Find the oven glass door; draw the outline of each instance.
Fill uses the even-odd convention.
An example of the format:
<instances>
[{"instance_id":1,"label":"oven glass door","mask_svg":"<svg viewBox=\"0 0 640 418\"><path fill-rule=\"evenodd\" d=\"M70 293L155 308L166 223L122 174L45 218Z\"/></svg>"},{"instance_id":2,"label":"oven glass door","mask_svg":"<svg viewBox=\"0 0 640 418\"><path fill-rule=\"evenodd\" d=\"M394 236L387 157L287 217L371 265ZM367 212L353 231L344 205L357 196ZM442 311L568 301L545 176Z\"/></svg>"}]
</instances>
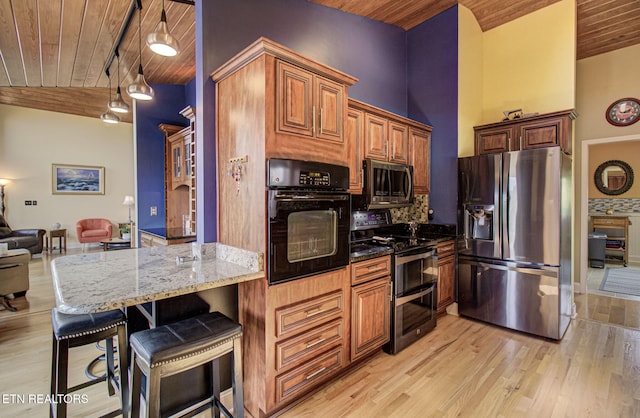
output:
<instances>
[{"instance_id":1,"label":"oven glass door","mask_svg":"<svg viewBox=\"0 0 640 418\"><path fill-rule=\"evenodd\" d=\"M272 284L307 276L346 266L349 262L350 201L348 193L317 193L270 191L269 208L269 282Z\"/></svg>"},{"instance_id":2,"label":"oven glass door","mask_svg":"<svg viewBox=\"0 0 640 418\"><path fill-rule=\"evenodd\" d=\"M395 295L401 296L420 288L424 287L437 282L438 278L437 256L435 250L417 249L415 254L411 252L395 255Z\"/></svg>"}]
</instances>

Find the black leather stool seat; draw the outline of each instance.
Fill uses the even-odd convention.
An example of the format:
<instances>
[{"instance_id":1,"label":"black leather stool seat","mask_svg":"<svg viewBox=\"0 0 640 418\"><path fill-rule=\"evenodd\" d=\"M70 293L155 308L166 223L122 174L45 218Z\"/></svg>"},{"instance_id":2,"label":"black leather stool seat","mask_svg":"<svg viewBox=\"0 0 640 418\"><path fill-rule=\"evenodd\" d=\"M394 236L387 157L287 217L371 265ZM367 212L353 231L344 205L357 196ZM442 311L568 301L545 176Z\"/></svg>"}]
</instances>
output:
<instances>
[{"instance_id":1,"label":"black leather stool seat","mask_svg":"<svg viewBox=\"0 0 640 418\"><path fill-rule=\"evenodd\" d=\"M51 314L53 331L58 339L73 338L103 331L110 328L126 323L126 315L120 310L115 310L91 314L66 314L60 313L57 309L53 309Z\"/></svg>"},{"instance_id":2,"label":"black leather stool seat","mask_svg":"<svg viewBox=\"0 0 640 418\"><path fill-rule=\"evenodd\" d=\"M133 333L130 338L133 371L131 409L132 417L139 417L143 375L147 379L144 397L145 417L158 417L167 414L174 416L192 416L208 409L212 409L212 416L219 417L221 411L229 417L233 416L220 401L220 380L218 359L230 352L232 360L231 381L232 385L234 417L239 418L244 417L242 377L242 326L219 312L213 312L199 315L173 323L150 329ZM161 382L164 378L183 373L205 365L211 369L210 391L206 397L194 399L183 405L179 411L169 410L162 411L160 403ZM189 391L189 387L185 387L184 391Z\"/></svg>"},{"instance_id":3,"label":"black leather stool seat","mask_svg":"<svg viewBox=\"0 0 640 418\"><path fill-rule=\"evenodd\" d=\"M121 399L120 408L103 416L108 417L120 415L128 416L129 408L128 357L126 327L127 321L126 315L119 309L105 312L90 314L63 314L56 309L52 309L51 316L53 333L52 348L51 394L57 398L61 396L65 399L67 394L78 391L97 383L106 381L108 393L111 397L117 392ZM70 348L97 343L105 340L105 348L106 372L103 376L69 387L68 376ZM50 417L67 417L67 402L51 403ZM113 338L117 338L118 344L117 368L119 377L116 373L116 364L113 343Z\"/></svg>"},{"instance_id":4,"label":"black leather stool seat","mask_svg":"<svg viewBox=\"0 0 640 418\"><path fill-rule=\"evenodd\" d=\"M134 333L130 339L130 344L143 361L153 367L161 363L184 358L214 347L217 341L222 341L241 332L241 325L218 312L214 312L201 315L174 323L147 330Z\"/></svg>"}]
</instances>

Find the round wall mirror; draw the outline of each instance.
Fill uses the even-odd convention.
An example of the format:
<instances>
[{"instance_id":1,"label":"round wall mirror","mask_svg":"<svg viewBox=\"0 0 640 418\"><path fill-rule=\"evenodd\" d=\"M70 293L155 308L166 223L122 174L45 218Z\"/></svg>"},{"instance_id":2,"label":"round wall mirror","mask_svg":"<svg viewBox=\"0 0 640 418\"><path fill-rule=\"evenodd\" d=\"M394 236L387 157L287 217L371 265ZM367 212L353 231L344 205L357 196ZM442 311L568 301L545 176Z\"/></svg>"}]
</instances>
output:
<instances>
[{"instance_id":1,"label":"round wall mirror","mask_svg":"<svg viewBox=\"0 0 640 418\"><path fill-rule=\"evenodd\" d=\"M630 165L623 161L617 160L610 160L599 165L595 172L594 178L595 184L599 191L608 195L619 195L628 191L631 187L633 183L633 170Z\"/></svg>"}]
</instances>

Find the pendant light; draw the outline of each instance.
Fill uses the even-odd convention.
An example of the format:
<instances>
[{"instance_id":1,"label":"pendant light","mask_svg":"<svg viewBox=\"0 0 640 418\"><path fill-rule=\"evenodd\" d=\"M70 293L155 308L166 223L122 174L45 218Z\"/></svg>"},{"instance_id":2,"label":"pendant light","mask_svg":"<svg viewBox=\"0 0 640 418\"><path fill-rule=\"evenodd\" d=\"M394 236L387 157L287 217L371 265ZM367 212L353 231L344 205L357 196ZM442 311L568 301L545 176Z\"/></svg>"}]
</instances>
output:
<instances>
[{"instance_id":1,"label":"pendant light","mask_svg":"<svg viewBox=\"0 0 640 418\"><path fill-rule=\"evenodd\" d=\"M166 18L166 14L164 6L164 0L162 0L162 8L161 19L156 28L155 32L151 33L147 36L146 42L152 51L160 55L171 57L177 55L180 51L179 43L177 39L169 33Z\"/></svg>"},{"instance_id":2,"label":"pendant light","mask_svg":"<svg viewBox=\"0 0 640 418\"><path fill-rule=\"evenodd\" d=\"M154 93L152 88L147 83L144 78L142 63L141 34L141 14L142 8L141 1L138 0L138 21L139 53L139 65L138 74L134 82L127 87L127 92L133 99L147 101L152 100Z\"/></svg>"},{"instance_id":3,"label":"pendant light","mask_svg":"<svg viewBox=\"0 0 640 418\"><path fill-rule=\"evenodd\" d=\"M119 53L117 49L115 51L115 55L117 58L117 92L114 100L110 100L108 104L109 110L119 113L128 113L130 108L128 104L122 99L120 86L119 69L120 62L119 57Z\"/></svg>"},{"instance_id":4,"label":"pendant light","mask_svg":"<svg viewBox=\"0 0 640 418\"><path fill-rule=\"evenodd\" d=\"M114 113L109 109L107 111L100 116L100 118L103 122L112 124L116 124L120 122L120 118ZM111 88L110 75L108 69L105 72L108 77L109 83L108 81L109 99L108 105L109 104L111 103Z\"/></svg>"}]
</instances>

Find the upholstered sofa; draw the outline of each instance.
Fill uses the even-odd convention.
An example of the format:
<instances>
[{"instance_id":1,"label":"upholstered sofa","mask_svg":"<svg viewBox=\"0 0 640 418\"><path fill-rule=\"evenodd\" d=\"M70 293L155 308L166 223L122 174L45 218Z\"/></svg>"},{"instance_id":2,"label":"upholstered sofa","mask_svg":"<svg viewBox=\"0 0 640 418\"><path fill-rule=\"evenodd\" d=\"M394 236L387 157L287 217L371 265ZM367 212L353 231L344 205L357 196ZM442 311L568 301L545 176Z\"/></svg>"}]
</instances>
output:
<instances>
[{"instance_id":1,"label":"upholstered sofa","mask_svg":"<svg viewBox=\"0 0 640 418\"><path fill-rule=\"evenodd\" d=\"M8 224L4 216L0 215L0 243L8 243L8 249L17 249L21 248L26 249L32 254L37 254L42 252L43 248L43 239L46 232L44 229L26 229L12 230Z\"/></svg>"}]
</instances>

